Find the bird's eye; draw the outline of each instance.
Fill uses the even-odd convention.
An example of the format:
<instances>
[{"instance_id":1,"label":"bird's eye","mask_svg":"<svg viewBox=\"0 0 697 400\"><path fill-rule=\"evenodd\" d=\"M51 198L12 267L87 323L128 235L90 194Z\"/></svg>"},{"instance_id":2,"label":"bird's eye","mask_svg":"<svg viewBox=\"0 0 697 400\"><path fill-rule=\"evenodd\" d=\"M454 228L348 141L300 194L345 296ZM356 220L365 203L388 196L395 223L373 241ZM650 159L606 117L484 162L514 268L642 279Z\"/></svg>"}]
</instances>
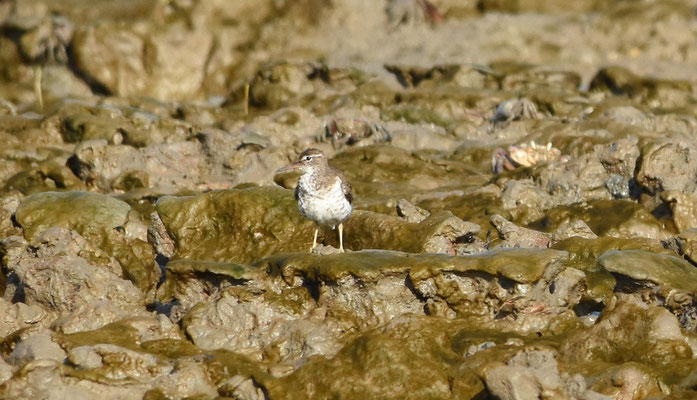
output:
<instances>
[{"instance_id":1,"label":"bird's eye","mask_svg":"<svg viewBox=\"0 0 697 400\"><path fill-rule=\"evenodd\" d=\"M305 161L309 161L313 158L310 156L306 156L302 159Z\"/></svg>"}]
</instances>

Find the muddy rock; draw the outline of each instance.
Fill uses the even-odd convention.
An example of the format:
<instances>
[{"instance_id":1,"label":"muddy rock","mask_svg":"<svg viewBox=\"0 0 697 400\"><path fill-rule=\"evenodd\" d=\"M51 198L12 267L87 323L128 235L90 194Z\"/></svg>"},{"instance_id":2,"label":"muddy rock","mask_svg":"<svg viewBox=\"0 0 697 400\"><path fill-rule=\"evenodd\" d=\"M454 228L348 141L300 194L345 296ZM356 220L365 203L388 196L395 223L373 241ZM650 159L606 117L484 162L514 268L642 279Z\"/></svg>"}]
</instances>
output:
<instances>
[{"instance_id":1,"label":"muddy rock","mask_svg":"<svg viewBox=\"0 0 697 400\"><path fill-rule=\"evenodd\" d=\"M154 386L167 396L184 398L187 397L216 397L218 392L215 386L211 381L203 364L195 360L185 359L175 364L173 370L168 374L163 374L155 381Z\"/></svg>"},{"instance_id":2,"label":"muddy rock","mask_svg":"<svg viewBox=\"0 0 697 400\"><path fill-rule=\"evenodd\" d=\"M599 70L597 74L590 83L590 90L595 91L606 91L614 95L632 98L638 101L655 107L659 106L670 107L682 104L691 97L693 90L693 85L691 82L678 80L666 80L639 76L624 68L620 67L607 67Z\"/></svg>"},{"instance_id":3,"label":"muddy rock","mask_svg":"<svg viewBox=\"0 0 697 400\"><path fill-rule=\"evenodd\" d=\"M524 207L532 209L545 210L549 208L553 205L552 199L550 195L536 184L530 180L523 180L519 181L515 180L506 183L501 194L502 204L505 209L511 209L519 207Z\"/></svg>"},{"instance_id":4,"label":"muddy rock","mask_svg":"<svg viewBox=\"0 0 697 400\"><path fill-rule=\"evenodd\" d=\"M20 198L17 194L0 197L0 237L5 238L7 237L21 235L21 229L15 226L12 221L12 216L16 211L20 203Z\"/></svg>"},{"instance_id":5,"label":"muddy rock","mask_svg":"<svg viewBox=\"0 0 697 400\"><path fill-rule=\"evenodd\" d=\"M209 185L206 178L206 160L200 149L200 144L188 141L182 141L145 147L141 151L145 161L145 171L148 175L150 186L166 193L175 192L177 187L192 189L212 189Z\"/></svg>"},{"instance_id":6,"label":"muddy rock","mask_svg":"<svg viewBox=\"0 0 697 400\"><path fill-rule=\"evenodd\" d=\"M373 200L384 202L384 198L394 196L394 203L404 196L399 193L420 193L433 190L438 188L461 184L468 187L472 184L472 180L467 178L467 168L461 163L429 158L415 152L409 152L393 146L381 145L352 148L339 154L331 160L331 164L345 173L352 185L355 193L357 202L366 202Z\"/></svg>"},{"instance_id":7,"label":"muddy rock","mask_svg":"<svg viewBox=\"0 0 697 400\"><path fill-rule=\"evenodd\" d=\"M421 222L430 216L430 213L426 210L414 205L405 199L400 199L397 204L397 211L399 216L410 222L420 223Z\"/></svg>"},{"instance_id":8,"label":"muddy rock","mask_svg":"<svg viewBox=\"0 0 697 400\"><path fill-rule=\"evenodd\" d=\"M497 301L489 304L485 294L499 288L500 303L514 294L502 289L495 277L499 274L521 283L520 291L527 284L538 281L547 267L563 259L564 253L549 251L537 253L538 262L528 265L514 264L525 251L520 250L473 256L459 257L455 260L436 255L408 256L404 253L388 252L359 252L321 256L307 254L281 255L269 258L251 267L230 264L176 261L169 264L162 300L176 299L177 315L185 314L182 321L188 334L202 349L222 347L265 359L295 360L315 354L332 355L341 347L330 333L335 329L367 329L384 324L402 315L423 315L424 303L404 282L409 279L433 313L473 313L472 307L477 304L479 312L498 312ZM564 284L568 279L560 276L557 297L571 298L578 297L572 283ZM316 300L305 287L316 287Z\"/></svg>"},{"instance_id":9,"label":"muddy rock","mask_svg":"<svg viewBox=\"0 0 697 400\"><path fill-rule=\"evenodd\" d=\"M98 368L103 366L103 361L101 355L97 353L93 347L89 346L81 346L73 349L69 352L68 357L68 361L73 365L81 369L89 369Z\"/></svg>"},{"instance_id":10,"label":"muddy rock","mask_svg":"<svg viewBox=\"0 0 697 400\"><path fill-rule=\"evenodd\" d=\"M650 117L635 107L631 106L614 106L602 111L600 116L623 124L640 127L648 129L653 125ZM615 152L615 147L610 150Z\"/></svg>"},{"instance_id":11,"label":"muddy rock","mask_svg":"<svg viewBox=\"0 0 697 400\"><path fill-rule=\"evenodd\" d=\"M290 191L272 187L214 192L194 197L163 198L157 202L158 213L178 249L177 258L248 263L280 251L303 251L310 247L312 236L312 222L301 216ZM440 212L432 215L420 223L407 222L400 218L364 211L356 210L345 223L344 239L347 247L353 249L377 248L416 252L437 252L455 254L455 242L462 237L471 237L480 231L479 226L459 219L448 212ZM256 246L237 250L234 245L222 249L215 245L215 250L205 248L222 240L229 243L240 243L236 237L255 237ZM202 228L208 232L201 238L188 237L191 223L202 224ZM339 238L326 229L318 239L320 243L325 241L333 245L337 244ZM229 221L226 225L210 225L205 221L211 218ZM179 231L186 226L187 232Z\"/></svg>"},{"instance_id":12,"label":"muddy rock","mask_svg":"<svg viewBox=\"0 0 697 400\"><path fill-rule=\"evenodd\" d=\"M697 173L692 140L697 129L695 2L501 0L197 1L0 1L0 399L316 398L445 399L519 398L621 400L696 397L697 279L694 275ZM321 149L348 178L354 188L354 213L344 222L346 253L338 253L337 231L320 229L320 245L310 253L314 224L299 214L293 192L298 176L273 174L310 146Z\"/></svg>"},{"instance_id":13,"label":"muddy rock","mask_svg":"<svg viewBox=\"0 0 697 400\"><path fill-rule=\"evenodd\" d=\"M430 397L434 398L471 397L482 390L483 386L479 381L456 370L446 361L458 357L448 345L449 341L443 331L448 328L442 324L433 325L426 317L413 320L408 319L397 321L385 328L348 342L334 358L315 358L299 368L295 373L268 383L266 387L270 396L290 396L290 398L323 397L333 392L349 390L353 395L370 397L391 398L400 397L397 393L406 387L410 398ZM317 380L317 371L326 371L332 375L330 379ZM405 332L415 329L423 333L417 336L405 337ZM344 386L347 382L352 382L350 389ZM415 363L422 368L410 368ZM455 384L447 384L452 379Z\"/></svg>"},{"instance_id":14,"label":"muddy rock","mask_svg":"<svg viewBox=\"0 0 697 400\"><path fill-rule=\"evenodd\" d=\"M102 190L109 191L113 180L130 170L145 170L145 160L142 154L136 149L127 145L117 145L109 146L106 140L100 139L81 142L77 147L73 159L69 161L74 173L89 185L94 185Z\"/></svg>"},{"instance_id":15,"label":"muddy rock","mask_svg":"<svg viewBox=\"0 0 697 400\"><path fill-rule=\"evenodd\" d=\"M160 272L154 261L154 252L151 246L140 238L130 239L126 236L130 207L127 203L106 195L76 191L74 192L44 192L24 199L16 213L16 219L23 228L25 236L31 243L49 227L60 227L65 229L74 230L94 247L100 249L116 259L123 274L137 284L142 290L149 290L157 281Z\"/></svg>"},{"instance_id":16,"label":"muddy rock","mask_svg":"<svg viewBox=\"0 0 697 400\"><path fill-rule=\"evenodd\" d=\"M663 395L665 390L665 385L643 366L637 363L629 362L612 371L599 381L595 383L594 387L601 392L618 399L644 398Z\"/></svg>"},{"instance_id":17,"label":"muddy rock","mask_svg":"<svg viewBox=\"0 0 697 400\"><path fill-rule=\"evenodd\" d=\"M673 288L691 292L697 289L697 271L686 261L678 257L652 253L640 250L608 251L598 258L598 264L612 273L621 274L638 281L648 281L660 286L665 289Z\"/></svg>"},{"instance_id":18,"label":"muddy rock","mask_svg":"<svg viewBox=\"0 0 697 400\"><path fill-rule=\"evenodd\" d=\"M0 308L2 311L2 324L0 324L0 336L4 337L20 329L34 325L45 326L49 325L53 321L52 313L48 312L39 305L28 305L22 302L16 302L12 303L4 299L0 299Z\"/></svg>"},{"instance_id":19,"label":"muddy rock","mask_svg":"<svg viewBox=\"0 0 697 400\"><path fill-rule=\"evenodd\" d=\"M580 303L582 297L586 295L586 274L578 269L572 268L567 268L555 276L549 287L548 294L545 295L545 302L556 307L565 307Z\"/></svg>"},{"instance_id":20,"label":"muddy rock","mask_svg":"<svg viewBox=\"0 0 697 400\"><path fill-rule=\"evenodd\" d=\"M682 232L691 228L697 227L697 197L693 194L687 194L677 191L667 191L661 193L661 200L662 200L669 205L672 215L672 221L678 231Z\"/></svg>"},{"instance_id":21,"label":"muddy rock","mask_svg":"<svg viewBox=\"0 0 697 400\"><path fill-rule=\"evenodd\" d=\"M695 246L697 245L697 229L692 228L684 231L674 238L673 241L669 242L670 248L674 248L677 254L685 256L689 261L693 263L696 261L697 255Z\"/></svg>"},{"instance_id":22,"label":"muddy rock","mask_svg":"<svg viewBox=\"0 0 697 400\"><path fill-rule=\"evenodd\" d=\"M114 229L125 224L128 212L130 208L127 203L108 196L83 192L46 192L26 198L17 210L16 219L23 227L26 238L31 241L48 228L53 226L77 230L94 243L99 245L99 240L103 237L106 230ZM56 213L48 213L44 211L49 207L56 207L56 201L61 201L66 209Z\"/></svg>"},{"instance_id":23,"label":"muddy rock","mask_svg":"<svg viewBox=\"0 0 697 400\"><path fill-rule=\"evenodd\" d=\"M577 220L572 222L565 222L560 225L552 234L551 238L552 242L557 242L573 237L578 237L588 239L595 239L598 237L591 229L586 223L580 220Z\"/></svg>"},{"instance_id":24,"label":"muddy rock","mask_svg":"<svg viewBox=\"0 0 697 400\"><path fill-rule=\"evenodd\" d=\"M7 363L4 359L0 358L0 384L2 384L12 378L14 369L11 365Z\"/></svg>"},{"instance_id":25,"label":"muddy rock","mask_svg":"<svg viewBox=\"0 0 697 400\"><path fill-rule=\"evenodd\" d=\"M591 153L577 158L573 158L566 162L550 164L540 170L538 179L542 188L552 195L555 204L571 204L586 200L610 199L610 194L604 187L609 175L596 155Z\"/></svg>"},{"instance_id":26,"label":"muddy rock","mask_svg":"<svg viewBox=\"0 0 697 400\"><path fill-rule=\"evenodd\" d=\"M518 352L505 364L491 365L485 366L484 378L489 392L502 399L525 399L545 396L563 398L574 398L606 400L610 398L587 389L585 383L580 375L570 376L565 373L561 376L558 368L557 355L553 350L545 348L539 349L527 348ZM579 378L583 382L579 384Z\"/></svg>"},{"instance_id":27,"label":"muddy rock","mask_svg":"<svg viewBox=\"0 0 697 400\"><path fill-rule=\"evenodd\" d=\"M595 359L617 362L626 362L633 361L645 363L652 365L658 365L678 359L687 359L692 358L692 351L681 329L678 319L663 307L649 307L645 305L629 303L622 303L612 310L605 310L599 321L594 326L578 332L563 341L561 347L560 352L565 360L576 361Z\"/></svg>"},{"instance_id":28,"label":"muddy rock","mask_svg":"<svg viewBox=\"0 0 697 400\"><path fill-rule=\"evenodd\" d=\"M569 262L565 265L582 271L587 275L586 286L587 284L586 295L595 301L607 303L612 301L617 281L613 275L598 264L597 259L608 251L619 250L641 250L662 255L676 255L674 251L666 249L660 241L641 238L626 239L607 237L600 237L596 239L587 239L579 237L572 237L553 244L552 248L568 251L570 256Z\"/></svg>"},{"instance_id":29,"label":"muddy rock","mask_svg":"<svg viewBox=\"0 0 697 400\"><path fill-rule=\"evenodd\" d=\"M632 179L634 175L636 163L640 153L638 145L638 139L634 137L630 137L615 141L607 145L597 145L594 150L603 166L609 174L615 174Z\"/></svg>"},{"instance_id":30,"label":"muddy rock","mask_svg":"<svg viewBox=\"0 0 697 400\"><path fill-rule=\"evenodd\" d=\"M102 139L107 141L109 145L129 145L137 148L186 140L191 135L191 124L183 121L170 118L169 114L158 115L145 109L136 108L129 103L116 101L112 104L97 104L87 101L73 101L62 104L56 114L46 119L43 124L48 129L59 133L66 143L77 143L83 141ZM146 105L135 103L145 108Z\"/></svg>"},{"instance_id":31,"label":"muddy rock","mask_svg":"<svg viewBox=\"0 0 697 400\"><path fill-rule=\"evenodd\" d=\"M454 255L456 251L456 241L462 238L473 237L482 229L477 225L460 219L448 212L438 212L431 215L419 223L407 222L399 218L363 211L356 210L345 223L344 241L351 249L382 249L395 250L419 253L442 253Z\"/></svg>"},{"instance_id":32,"label":"muddy rock","mask_svg":"<svg viewBox=\"0 0 697 400\"><path fill-rule=\"evenodd\" d=\"M270 184L275 171L289 162L275 146L277 142L281 143L285 139L290 140L295 136L282 126L267 126L258 120L253 126L247 125L232 133L226 131L214 129L207 129L200 132L196 137L201 144L208 166L208 174L221 181L227 188L244 183ZM300 119L293 125L303 125L309 121ZM272 138L265 136L278 131L278 135L274 134Z\"/></svg>"},{"instance_id":33,"label":"muddy rock","mask_svg":"<svg viewBox=\"0 0 697 400\"><path fill-rule=\"evenodd\" d=\"M181 23L174 23L155 32L144 32L142 28L134 24L129 26L110 24L104 24L76 30L73 51L77 68L110 93L126 96L131 95L147 95L162 99L172 98L179 99L193 97L202 85L206 57L212 45L212 36L204 30L190 30Z\"/></svg>"},{"instance_id":34,"label":"muddy rock","mask_svg":"<svg viewBox=\"0 0 697 400\"><path fill-rule=\"evenodd\" d=\"M657 220L650 212L635 202L626 200L597 200L582 204L556 207L548 211L545 217L531 224L533 228L541 224L548 230L555 230L563 223L573 220L583 220L592 231L599 236L606 236L620 238L648 238L663 240L673 236Z\"/></svg>"},{"instance_id":35,"label":"muddy rock","mask_svg":"<svg viewBox=\"0 0 697 400\"><path fill-rule=\"evenodd\" d=\"M692 141L680 136L676 136L669 138L665 137L656 140L643 147L641 153L641 158L636 176L637 182L646 190L651 193L657 193L674 190L687 194L693 194L697 185L697 149Z\"/></svg>"},{"instance_id":36,"label":"muddy rock","mask_svg":"<svg viewBox=\"0 0 697 400\"><path fill-rule=\"evenodd\" d=\"M94 329L131 315L144 314L140 309L144 304L143 294L130 281L120 278L121 270L118 263L101 251L90 246L78 233L54 226L34 238L24 252L8 262L10 291L5 294L11 293L29 305L37 305L63 314L53 323L65 332ZM42 285L46 280L54 283L49 287ZM92 318L86 319L89 314Z\"/></svg>"},{"instance_id":37,"label":"muddy rock","mask_svg":"<svg viewBox=\"0 0 697 400\"><path fill-rule=\"evenodd\" d=\"M502 247L540 248L544 248L549 246L550 240L549 234L528 229L517 226L499 215L493 215L490 220L491 225L498 231L500 237L503 241Z\"/></svg>"},{"instance_id":38,"label":"muddy rock","mask_svg":"<svg viewBox=\"0 0 697 400\"><path fill-rule=\"evenodd\" d=\"M219 386L218 391L221 395L236 398L255 400L264 400L264 393L262 389L256 385L252 379L239 375L237 375L224 382Z\"/></svg>"},{"instance_id":39,"label":"muddy rock","mask_svg":"<svg viewBox=\"0 0 697 400\"><path fill-rule=\"evenodd\" d=\"M249 263L278 252L302 251L310 248L313 231L313 223L301 216L291 192L280 188L270 187L217 191L194 196L182 197L162 197L156 204L157 211L170 237L174 239L177 250L176 258L213 261ZM220 247L221 241L228 245Z\"/></svg>"},{"instance_id":40,"label":"muddy rock","mask_svg":"<svg viewBox=\"0 0 697 400\"><path fill-rule=\"evenodd\" d=\"M66 357L65 351L56 343L52 341L51 332L46 329L32 329L19 333L17 340L14 344L14 348L7 358L8 363L21 367L34 360L53 360L59 362L63 362Z\"/></svg>"}]
</instances>

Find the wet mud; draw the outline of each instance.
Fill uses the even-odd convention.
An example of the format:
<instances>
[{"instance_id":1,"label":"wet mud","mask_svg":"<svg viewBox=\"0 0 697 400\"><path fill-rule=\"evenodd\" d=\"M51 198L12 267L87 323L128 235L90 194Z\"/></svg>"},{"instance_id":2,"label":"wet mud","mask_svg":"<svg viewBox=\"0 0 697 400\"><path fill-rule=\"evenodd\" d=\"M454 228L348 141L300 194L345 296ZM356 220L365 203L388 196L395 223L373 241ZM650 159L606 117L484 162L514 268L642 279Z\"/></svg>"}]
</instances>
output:
<instances>
[{"instance_id":1,"label":"wet mud","mask_svg":"<svg viewBox=\"0 0 697 400\"><path fill-rule=\"evenodd\" d=\"M360 398L401 399L688 399L697 397L697 2L580 1L570 2L485 0L219 1L80 1L0 0L0 398L7 399L255 399ZM274 172L311 146L322 150L353 185L354 211L344 223L343 254L335 230L320 229L319 246L309 253L315 225L300 214L293 192L298 175Z\"/></svg>"}]
</instances>

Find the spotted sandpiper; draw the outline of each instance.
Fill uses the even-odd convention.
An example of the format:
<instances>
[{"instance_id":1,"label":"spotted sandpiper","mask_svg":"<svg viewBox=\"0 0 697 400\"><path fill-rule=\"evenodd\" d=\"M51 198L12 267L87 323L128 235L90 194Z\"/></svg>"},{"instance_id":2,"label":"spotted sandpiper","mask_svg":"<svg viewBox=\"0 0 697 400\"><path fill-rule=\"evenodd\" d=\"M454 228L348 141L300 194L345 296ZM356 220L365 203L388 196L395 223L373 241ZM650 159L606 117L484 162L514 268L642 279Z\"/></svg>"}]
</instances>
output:
<instances>
[{"instance_id":1,"label":"spotted sandpiper","mask_svg":"<svg viewBox=\"0 0 697 400\"><path fill-rule=\"evenodd\" d=\"M297 162L278 170L277 173L296 171L302 172L295 193L299 209L303 216L315 222L315 227L313 243L310 253L316 247L319 225L334 229L338 226L340 251L344 253L343 242L343 222L348 218L352 211L352 202L353 198L351 186L345 176L338 170L331 166L323 153L315 148L310 148L301 153Z\"/></svg>"}]
</instances>

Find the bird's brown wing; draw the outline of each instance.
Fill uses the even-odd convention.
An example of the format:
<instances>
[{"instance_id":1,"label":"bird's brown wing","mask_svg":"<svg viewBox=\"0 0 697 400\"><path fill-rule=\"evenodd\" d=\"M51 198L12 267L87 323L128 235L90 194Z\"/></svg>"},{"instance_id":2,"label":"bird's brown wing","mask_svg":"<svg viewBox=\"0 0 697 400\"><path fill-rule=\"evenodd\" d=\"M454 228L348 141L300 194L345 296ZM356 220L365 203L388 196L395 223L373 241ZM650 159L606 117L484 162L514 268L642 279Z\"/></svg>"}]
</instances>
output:
<instances>
[{"instance_id":1,"label":"bird's brown wing","mask_svg":"<svg viewBox=\"0 0 697 400\"><path fill-rule=\"evenodd\" d=\"M301 185L297 184L294 192L294 196L297 202L298 199L299 201L299 186Z\"/></svg>"},{"instance_id":2,"label":"bird's brown wing","mask_svg":"<svg viewBox=\"0 0 697 400\"><path fill-rule=\"evenodd\" d=\"M343 193L345 197L349 203L352 203L353 199L352 187L348 181L345 176L341 175L341 184Z\"/></svg>"}]
</instances>

